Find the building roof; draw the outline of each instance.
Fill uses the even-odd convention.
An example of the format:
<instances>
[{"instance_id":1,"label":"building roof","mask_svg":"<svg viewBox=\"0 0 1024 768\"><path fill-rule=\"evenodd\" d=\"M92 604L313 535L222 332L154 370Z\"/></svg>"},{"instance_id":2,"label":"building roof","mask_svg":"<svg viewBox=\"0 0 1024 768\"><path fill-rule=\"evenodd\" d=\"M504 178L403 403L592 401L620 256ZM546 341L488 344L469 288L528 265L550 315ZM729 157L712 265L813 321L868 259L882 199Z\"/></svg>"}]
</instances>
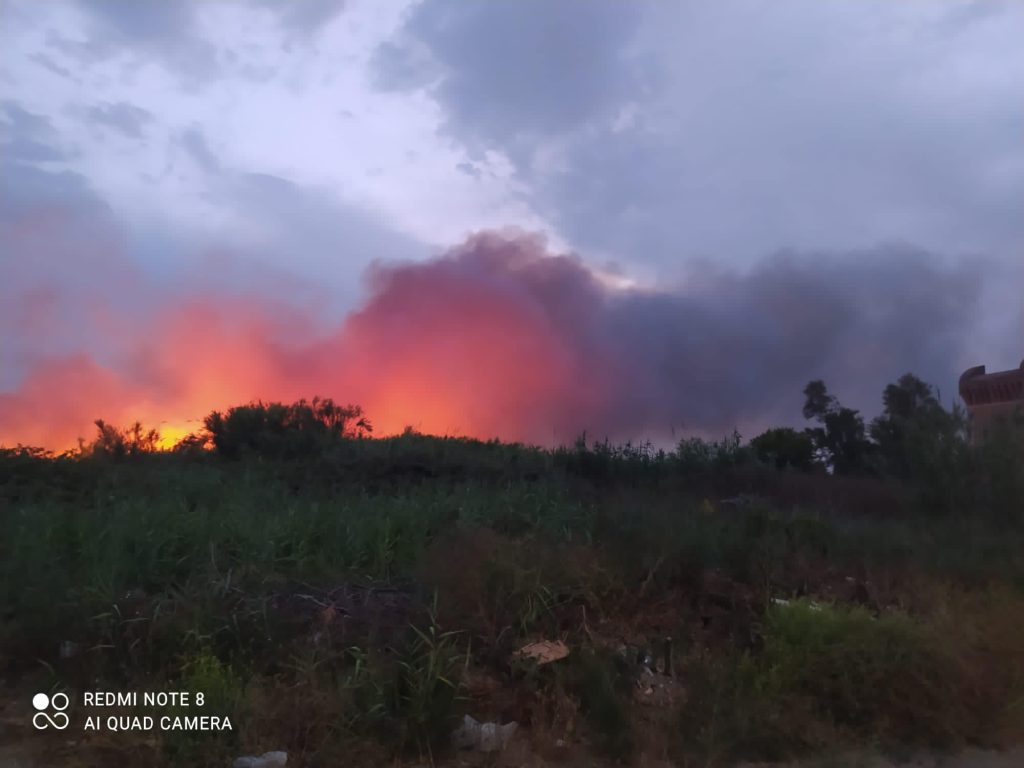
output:
<instances>
[{"instance_id":1,"label":"building roof","mask_svg":"<svg viewBox=\"0 0 1024 768\"><path fill-rule=\"evenodd\" d=\"M986 373L986 366L976 366L969 369L961 375L959 383L960 395L968 406L998 403L1010 403L1024 400L1024 360L1018 369L990 373Z\"/></svg>"}]
</instances>

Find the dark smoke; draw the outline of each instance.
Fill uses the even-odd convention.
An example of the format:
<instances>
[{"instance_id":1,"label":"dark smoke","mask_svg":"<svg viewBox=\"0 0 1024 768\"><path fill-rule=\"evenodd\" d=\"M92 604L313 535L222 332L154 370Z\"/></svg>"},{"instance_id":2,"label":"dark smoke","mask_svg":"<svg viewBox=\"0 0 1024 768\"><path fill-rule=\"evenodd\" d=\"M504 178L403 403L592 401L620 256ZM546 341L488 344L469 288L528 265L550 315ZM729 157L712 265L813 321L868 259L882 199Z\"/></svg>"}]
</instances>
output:
<instances>
[{"instance_id":1,"label":"dark smoke","mask_svg":"<svg viewBox=\"0 0 1024 768\"><path fill-rule=\"evenodd\" d=\"M583 431L595 437L664 439L681 431L719 436L736 428L749 437L771 424L800 422L801 390L810 379L823 377L846 404L875 412L884 386L909 370L939 386L948 403L958 372L974 359L965 348L978 318L983 286L977 259L950 260L902 245L850 253L785 253L766 258L746 272L693 262L678 286L621 288L573 255L552 255L540 236L485 231L431 262L376 265L370 270L368 301L336 328L324 331L313 318L277 311L273 299L212 294L155 301L148 318L107 318L111 349L85 348L40 355L14 392L0 395L0 443L29 442L63 448L99 417L116 424L138 419L180 432L208 411L255 399L293 399L317 394L363 405L382 434L411 425L423 431L552 443L570 441Z\"/></svg>"}]
</instances>

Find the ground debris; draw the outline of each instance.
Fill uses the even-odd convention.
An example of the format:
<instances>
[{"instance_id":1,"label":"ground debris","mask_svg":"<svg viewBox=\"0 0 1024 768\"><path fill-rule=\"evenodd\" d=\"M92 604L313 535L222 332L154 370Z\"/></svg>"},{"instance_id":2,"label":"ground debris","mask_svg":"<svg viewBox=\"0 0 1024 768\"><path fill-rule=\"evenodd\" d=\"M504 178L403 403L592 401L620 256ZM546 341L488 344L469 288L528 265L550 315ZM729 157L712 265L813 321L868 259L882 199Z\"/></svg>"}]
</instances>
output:
<instances>
[{"instance_id":1,"label":"ground debris","mask_svg":"<svg viewBox=\"0 0 1024 768\"><path fill-rule=\"evenodd\" d=\"M267 752L260 756L246 756L237 758L233 764L233 768L280 768L287 765L287 752L281 751Z\"/></svg>"},{"instance_id":2,"label":"ground debris","mask_svg":"<svg viewBox=\"0 0 1024 768\"><path fill-rule=\"evenodd\" d=\"M518 728L518 723L514 721L503 725L492 722L481 723L469 715L465 715L462 723L452 734L453 745L458 749L471 749L481 752L496 752L504 750Z\"/></svg>"},{"instance_id":3,"label":"ground debris","mask_svg":"<svg viewBox=\"0 0 1024 768\"><path fill-rule=\"evenodd\" d=\"M513 658L524 659L531 659L539 665L544 665L565 658L569 655L569 649L562 641L549 641L543 640L524 646L513 654Z\"/></svg>"}]
</instances>

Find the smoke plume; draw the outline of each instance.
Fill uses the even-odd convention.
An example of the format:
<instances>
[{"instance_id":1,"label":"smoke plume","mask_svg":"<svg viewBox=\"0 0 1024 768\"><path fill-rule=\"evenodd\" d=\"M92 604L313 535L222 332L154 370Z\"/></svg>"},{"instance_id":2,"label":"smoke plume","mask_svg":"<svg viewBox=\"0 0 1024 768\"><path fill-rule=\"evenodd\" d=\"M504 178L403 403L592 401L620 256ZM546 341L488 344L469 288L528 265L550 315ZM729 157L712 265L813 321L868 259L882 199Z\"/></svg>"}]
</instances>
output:
<instances>
[{"instance_id":1,"label":"smoke plume","mask_svg":"<svg viewBox=\"0 0 1024 768\"><path fill-rule=\"evenodd\" d=\"M337 326L324 328L311 318L268 299L207 290L190 298L158 301L129 315L107 305L102 325L112 338L107 348L64 349L57 355L34 354L21 381L0 397L0 444L24 443L62 449L91 434L94 418L121 425L137 420L162 429L167 443L195 429L206 412L253 400L289 400L320 395L364 406L378 434L396 433L409 425L421 431L553 444L570 441L581 432L614 439L663 438L681 431L718 435L737 427L746 433L798 417L803 384L819 376L852 405L871 408L885 383L910 370L950 391L964 359L963 344L975 318L982 286L970 261L949 261L903 246L846 254L777 254L742 272L693 263L676 286L628 287L593 270L575 255L550 254L542 237L513 232L483 232L428 263L375 264L368 276L368 295L363 305Z\"/></svg>"}]
</instances>

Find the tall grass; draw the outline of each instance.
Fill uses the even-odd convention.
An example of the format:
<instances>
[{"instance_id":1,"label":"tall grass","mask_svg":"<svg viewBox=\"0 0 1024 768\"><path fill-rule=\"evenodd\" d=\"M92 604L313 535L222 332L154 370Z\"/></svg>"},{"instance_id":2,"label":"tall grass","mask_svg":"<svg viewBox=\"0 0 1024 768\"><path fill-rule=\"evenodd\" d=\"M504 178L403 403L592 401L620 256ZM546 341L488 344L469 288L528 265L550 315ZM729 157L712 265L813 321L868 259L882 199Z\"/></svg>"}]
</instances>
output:
<instances>
[{"instance_id":1,"label":"tall grass","mask_svg":"<svg viewBox=\"0 0 1024 768\"><path fill-rule=\"evenodd\" d=\"M1024 495L1012 440L945 454L932 465L957 494L931 506L913 478L843 477L764 464L734 437L719 442L683 441L674 451L586 442L551 451L506 443L425 437L411 432L394 438L318 437L313 452L246 450L227 457L192 447L176 453L97 451L57 458L28 450L0 451L0 647L15 675L41 673L70 685L198 684L221 693L222 709L236 711L242 730L223 750L290 748L301 756L343 755L358 747L389 753L396 728L408 748L443 749L447 729L465 704L459 693L460 670L478 666L513 688L520 683L505 666L511 652L529 639L562 637L574 646L573 672L564 679L593 734L608 729L607 752L625 755L639 739L621 671L608 660L615 633L670 632L687 651L688 711L674 718L686 738L680 752L713 760L778 756L855 737L952 744L1024 736L1022 642L1000 615L1019 616L1024 578ZM711 581L729 586L734 615L725 633L703 611ZM166 761L202 759L187 739L164 744ZM803 596L825 608L800 601L780 609L771 599ZM920 584L942 584L937 598L925 600ZM848 584L857 586L856 606L843 603ZM985 612L965 596L987 596ZM81 652L62 659L65 640ZM554 695L542 686L530 696Z\"/></svg>"}]
</instances>

